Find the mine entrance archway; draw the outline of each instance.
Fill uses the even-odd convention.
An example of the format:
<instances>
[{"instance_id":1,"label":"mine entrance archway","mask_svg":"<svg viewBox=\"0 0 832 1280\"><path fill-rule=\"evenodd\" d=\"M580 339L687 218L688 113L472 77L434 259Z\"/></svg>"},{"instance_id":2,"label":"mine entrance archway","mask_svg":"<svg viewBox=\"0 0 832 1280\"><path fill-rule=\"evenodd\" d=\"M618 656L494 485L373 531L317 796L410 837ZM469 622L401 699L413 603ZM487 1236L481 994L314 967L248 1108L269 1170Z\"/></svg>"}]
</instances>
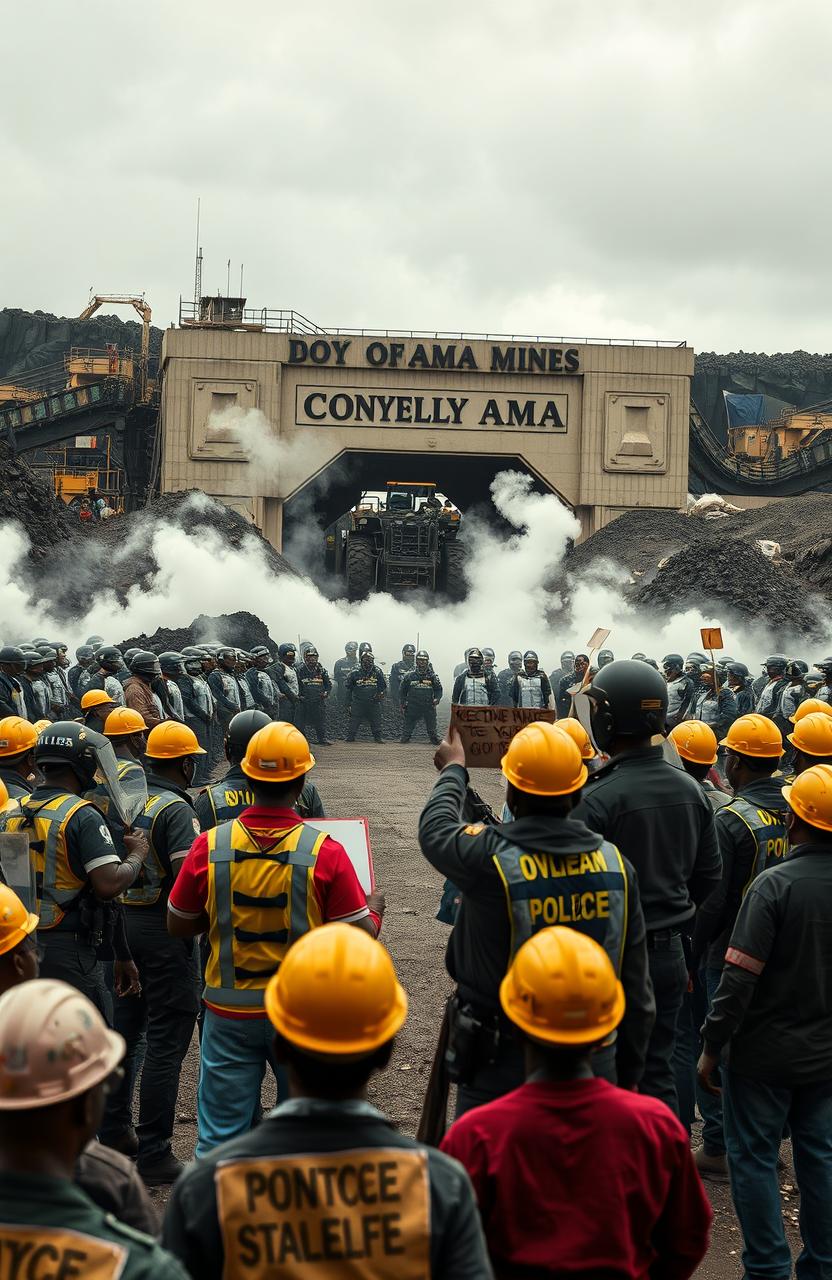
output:
<instances>
[{"instance_id":1,"label":"mine entrance archway","mask_svg":"<svg viewBox=\"0 0 832 1280\"><path fill-rule=\"evenodd\" d=\"M464 515L481 506L496 524L499 519L490 504L490 485L501 471L519 471L531 477L533 489L538 492L555 492L563 502L567 500L548 484L518 455L488 455L354 451L348 450L341 454L285 500L283 508L283 548L288 557L312 574L325 575L337 567L326 553L326 536L356 504L364 491L384 490L388 480L435 483L439 492L447 496Z\"/></svg>"}]
</instances>

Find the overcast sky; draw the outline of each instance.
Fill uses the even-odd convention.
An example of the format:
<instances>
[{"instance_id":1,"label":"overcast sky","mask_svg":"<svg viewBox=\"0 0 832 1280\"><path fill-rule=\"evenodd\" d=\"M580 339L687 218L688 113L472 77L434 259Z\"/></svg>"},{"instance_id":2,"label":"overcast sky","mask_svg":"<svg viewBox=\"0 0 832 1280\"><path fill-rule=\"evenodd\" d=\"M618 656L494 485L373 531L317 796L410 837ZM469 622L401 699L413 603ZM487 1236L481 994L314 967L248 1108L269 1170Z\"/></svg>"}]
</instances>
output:
<instances>
[{"instance_id":1,"label":"overcast sky","mask_svg":"<svg viewBox=\"0 0 832 1280\"><path fill-rule=\"evenodd\" d=\"M7 20L0 144L4 193L0 304L76 315L96 292L144 291L159 325L177 320L179 296L193 297L196 202L201 195L205 292L225 291L227 259L235 294L242 261L249 305L298 309L320 325L468 330L525 334L686 339L699 350L830 350L830 136L832 8L828 0L446 0L285 3L280 0L142 0L133 4L43 0L15 6L14 22Z\"/></svg>"}]
</instances>

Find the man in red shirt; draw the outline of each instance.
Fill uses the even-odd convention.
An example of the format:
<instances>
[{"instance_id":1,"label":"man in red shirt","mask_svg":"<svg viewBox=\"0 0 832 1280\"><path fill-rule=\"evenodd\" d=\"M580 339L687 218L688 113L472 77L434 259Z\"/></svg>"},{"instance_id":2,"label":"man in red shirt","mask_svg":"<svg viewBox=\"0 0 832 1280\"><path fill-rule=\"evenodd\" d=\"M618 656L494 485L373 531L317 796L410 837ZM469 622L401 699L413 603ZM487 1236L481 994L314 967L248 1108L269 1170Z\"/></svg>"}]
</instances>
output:
<instances>
[{"instance_id":1,"label":"man in red shirt","mask_svg":"<svg viewBox=\"0 0 832 1280\"><path fill-rule=\"evenodd\" d=\"M235 819L198 835L186 858L168 902L168 931L183 939L206 933L208 944L204 991L205 1015L201 1043L196 1157L249 1130L260 1115L260 1089L267 1061L276 1074L279 1095L285 1092L272 1051L272 1035L264 1004L265 989L293 941L324 922L346 922L377 936L384 907L382 895L366 897L343 846L302 822L294 808L314 761L304 735L290 723L276 722L263 727L251 738L241 768L252 784L255 803Z\"/></svg>"},{"instance_id":2,"label":"man in red shirt","mask_svg":"<svg viewBox=\"0 0 832 1280\"><path fill-rule=\"evenodd\" d=\"M519 949L499 991L503 1010L523 1036L526 1050L527 1080L520 1088L461 1117L446 1134L440 1148L463 1163L474 1184L495 1275L624 1277L681 1280L691 1276L706 1253L712 1212L692 1158L686 1130L663 1102L618 1088L592 1074L591 1053L609 1040L624 1013L623 989L603 948L587 936L564 926L539 931Z\"/></svg>"}]
</instances>

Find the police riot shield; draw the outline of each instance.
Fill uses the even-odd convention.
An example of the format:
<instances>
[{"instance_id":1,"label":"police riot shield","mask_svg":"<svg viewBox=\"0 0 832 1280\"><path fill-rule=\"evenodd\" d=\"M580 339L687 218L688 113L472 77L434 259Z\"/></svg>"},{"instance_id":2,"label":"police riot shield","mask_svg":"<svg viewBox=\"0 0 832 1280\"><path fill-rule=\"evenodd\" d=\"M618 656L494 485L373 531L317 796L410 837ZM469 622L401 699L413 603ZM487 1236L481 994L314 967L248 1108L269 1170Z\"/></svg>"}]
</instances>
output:
<instances>
[{"instance_id":1,"label":"police riot shield","mask_svg":"<svg viewBox=\"0 0 832 1280\"><path fill-rule=\"evenodd\" d=\"M19 896L29 913L37 913L35 870L29 855L29 837L25 831L17 832L0 832L0 867L3 882Z\"/></svg>"},{"instance_id":2,"label":"police riot shield","mask_svg":"<svg viewBox=\"0 0 832 1280\"><path fill-rule=\"evenodd\" d=\"M143 813L147 803L147 790L146 779L142 770L131 770L125 778L119 777L118 762L111 743L105 739L103 744L95 746L97 765L95 780L104 786L113 805L125 827L131 828L139 816Z\"/></svg>"}]
</instances>

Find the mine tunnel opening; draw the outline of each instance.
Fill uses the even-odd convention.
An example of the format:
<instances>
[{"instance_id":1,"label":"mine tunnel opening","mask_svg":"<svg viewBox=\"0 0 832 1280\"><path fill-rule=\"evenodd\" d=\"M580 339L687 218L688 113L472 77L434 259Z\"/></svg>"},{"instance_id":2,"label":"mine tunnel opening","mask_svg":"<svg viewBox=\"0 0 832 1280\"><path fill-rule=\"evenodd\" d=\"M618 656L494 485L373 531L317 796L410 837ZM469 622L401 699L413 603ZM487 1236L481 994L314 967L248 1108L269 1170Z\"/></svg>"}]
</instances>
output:
<instances>
[{"instance_id":1,"label":"mine tunnel opening","mask_svg":"<svg viewBox=\"0 0 832 1280\"><path fill-rule=\"evenodd\" d=\"M518 455L380 452L346 450L286 499L283 510L283 550L288 559L308 574L330 594L337 594L345 571L345 545L352 512L365 494L384 494L388 482L395 481L418 485L435 485L437 494L447 499L460 514L459 541L465 542L465 518L475 514L489 523L497 531L511 532L511 527L498 515L489 499L491 483L503 471L517 471L530 477L532 489L540 493L554 492L565 503L565 499Z\"/></svg>"}]
</instances>

